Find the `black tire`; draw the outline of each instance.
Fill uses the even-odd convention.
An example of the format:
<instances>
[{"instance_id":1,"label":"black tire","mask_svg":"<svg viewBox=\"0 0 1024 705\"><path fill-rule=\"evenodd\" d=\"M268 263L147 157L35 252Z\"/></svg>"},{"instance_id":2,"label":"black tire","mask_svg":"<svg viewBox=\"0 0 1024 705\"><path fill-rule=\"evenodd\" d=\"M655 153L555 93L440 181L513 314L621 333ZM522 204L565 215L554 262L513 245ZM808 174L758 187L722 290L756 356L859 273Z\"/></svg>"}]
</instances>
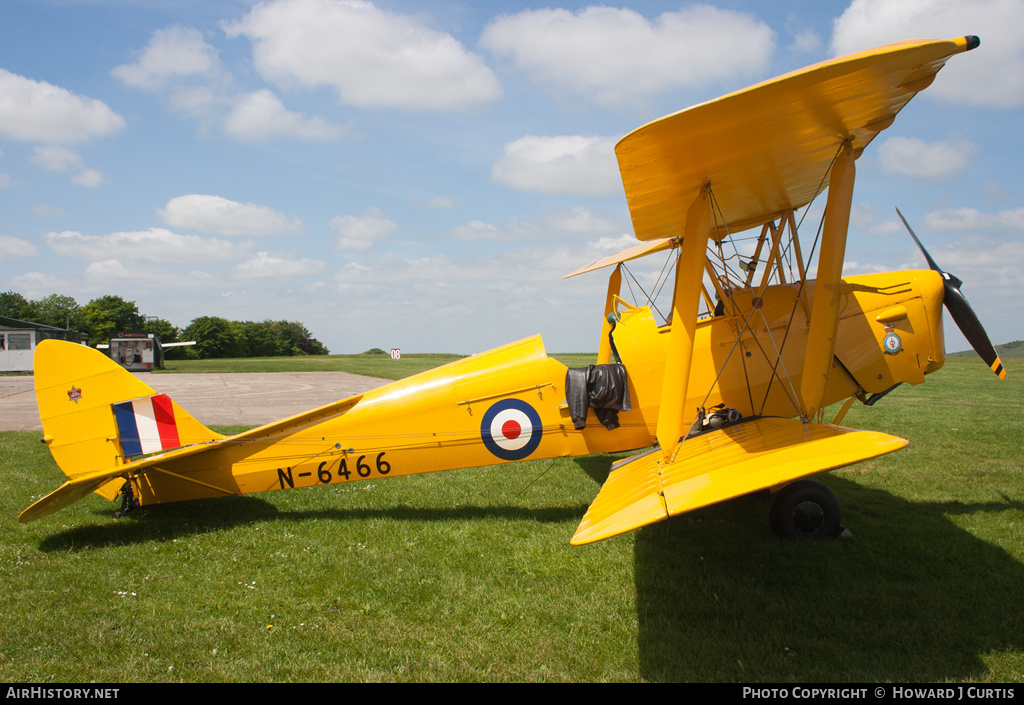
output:
<instances>
[{"instance_id":1,"label":"black tire","mask_svg":"<svg viewBox=\"0 0 1024 705\"><path fill-rule=\"evenodd\" d=\"M787 485L774 495L770 509L769 520L773 532L781 538L794 539L815 539L836 537L842 532L840 507L837 498L829 488L818 482L807 480L800 480Z\"/></svg>"}]
</instances>

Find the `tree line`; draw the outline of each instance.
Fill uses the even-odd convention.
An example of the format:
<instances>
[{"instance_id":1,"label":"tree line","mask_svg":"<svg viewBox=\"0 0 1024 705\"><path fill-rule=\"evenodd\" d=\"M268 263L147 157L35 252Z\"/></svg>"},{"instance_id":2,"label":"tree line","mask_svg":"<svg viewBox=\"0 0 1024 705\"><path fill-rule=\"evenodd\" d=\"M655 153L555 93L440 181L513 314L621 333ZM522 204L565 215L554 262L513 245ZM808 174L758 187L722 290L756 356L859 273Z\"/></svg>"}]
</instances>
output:
<instances>
[{"instance_id":1,"label":"tree line","mask_svg":"<svg viewBox=\"0 0 1024 705\"><path fill-rule=\"evenodd\" d=\"M15 291L0 292L0 316L71 330L87 335L91 345L106 342L120 332L139 332L154 333L162 342L197 341L195 346L168 349L166 353L168 359L195 358L258 357L308 355L328 355L329 351L321 342L315 339L300 321L231 321L220 317L204 316L195 319L182 330L165 320L141 315L135 302L113 295L100 296L81 306L71 296L52 294L37 300L29 300Z\"/></svg>"}]
</instances>

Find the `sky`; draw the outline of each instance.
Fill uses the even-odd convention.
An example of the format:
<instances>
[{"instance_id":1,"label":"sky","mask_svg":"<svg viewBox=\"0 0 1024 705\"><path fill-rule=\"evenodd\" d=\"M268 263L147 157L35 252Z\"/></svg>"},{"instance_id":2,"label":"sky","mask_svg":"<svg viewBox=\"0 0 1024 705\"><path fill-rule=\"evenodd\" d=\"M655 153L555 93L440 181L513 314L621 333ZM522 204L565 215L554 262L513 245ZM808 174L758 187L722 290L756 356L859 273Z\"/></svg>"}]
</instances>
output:
<instances>
[{"instance_id":1,"label":"sky","mask_svg":"<svg viewBox=\"0 0 1024 705\"><path fill-rule=\"evenodd\" d=\"M607 273L561 278L582 265L636 243L613 151L618 139L651 120L809 64L902 39L980 36L980 49L951 58L932 86L918 95L860 157L844 274L927 267L893 210L899 207L940 265L964 281L963 290L996 344L1024 338L1024 179L1024 0L855 0L851 2L722 0L705 4L635 0L604 5L570 2L423 0L3 0L0 4L0 287L34 300L57 292L82 303L110 293L137 303L140 312L183 327L200 315L243 320L299 320L335 354L374 349L473 354L539 333L549 352L588 352L598 348ZM947 351L969 347L947 317Z\"/></svg>"}]
</instances>

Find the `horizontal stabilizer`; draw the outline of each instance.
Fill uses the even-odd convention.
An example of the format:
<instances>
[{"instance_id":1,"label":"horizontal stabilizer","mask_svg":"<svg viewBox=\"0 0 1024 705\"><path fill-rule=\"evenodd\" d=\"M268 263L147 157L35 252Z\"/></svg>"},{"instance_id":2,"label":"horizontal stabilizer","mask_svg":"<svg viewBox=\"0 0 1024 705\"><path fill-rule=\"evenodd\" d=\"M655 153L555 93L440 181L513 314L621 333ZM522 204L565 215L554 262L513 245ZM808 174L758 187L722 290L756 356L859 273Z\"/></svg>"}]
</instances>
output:
<instances>
[{"instance_id":1,"label":"horizontal stabilizer","mask_svg":"<svg viewBox=\"0 0 1024 705\"><path fill-rule=\"evenodd\" d=\"M106 499L113 499L120 484L119 480L124 480L131 476L137 475L170 461L207 452L234 439L230 438L179 448L156 455L113 466L105 470L78 475L32 505L21 513L18 521L25 523L41 518L68 506L96 491L109 482L115 489Z\"/></svg>"},{"instance_id":2,"label":"horizontal stabilizer","mask_svg":"<svg viewBox=\"0 0 1024 705\"><path fill-rule=\"evenodd\" d=\"M95 491L108 482L124 473L124 467L116 467L103 472L86 475L66 482L49 494L34 503L23 511L19 516L19 521L24 524L46 516L62 509L82 499Z\"/></svg>"},{"instance_id":3,"label":"horizontal stabilizer","mask_svg":"<svg viewBox=\"0 0 1024 705\"><path fill-rule=\"evenodd\" d=\"M581 523L571 542L576 545L589 543L620 534L694 509L767 488L776 487L798 478L848 465L904 448L907 440L886 434L778 418L755 418L690 438L680 443L674 456L668 462L660 452L645 452L615 466Z\"/></svg>"}]
</instances>

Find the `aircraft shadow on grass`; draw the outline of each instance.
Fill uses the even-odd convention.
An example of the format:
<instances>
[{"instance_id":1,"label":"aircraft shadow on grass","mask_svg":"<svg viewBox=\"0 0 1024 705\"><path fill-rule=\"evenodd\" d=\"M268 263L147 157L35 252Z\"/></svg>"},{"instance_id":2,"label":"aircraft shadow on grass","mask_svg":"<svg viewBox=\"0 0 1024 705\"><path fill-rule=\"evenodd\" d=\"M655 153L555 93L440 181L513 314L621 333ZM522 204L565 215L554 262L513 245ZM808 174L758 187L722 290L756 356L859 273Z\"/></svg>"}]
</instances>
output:
<instances>
[{"instance_id":1,"label":"aircraft shadow on grass","mask_svg":"<svg viewBox=\"0 0 1024 705\"><path fill-rule=\"evenodd\" d=\"M364 521L374 519L415 522L438 522L476 520L496 518L551 524L576 521L586 511L587 505L581 503L572 507L548 507L537 509L513 505L498 505L427 508L401 505L385 509L337 507L305 510L283 510L270 502L250 496L228 497L213 505L206 499L147 508L114 525L76 526L41 540L39 550L46 552L61 552L113 546L124 546L155 541L162 541L215 531L239 525L285 521L298 522L311 520L346 521ZM110 516L103 509L95 510L96 517Z\"/></svg>"},{"instance_id":2,"label":"aircraft shadow on grass","mask_svg":"<svg viewBox=\"0 0 1024 705\"><path fill-rule=\"evenodd\" d=\"M45 552L77 550L110 546L123 546L154 541L164 541L255 522L296 521L319 519L338 521L382 518L403 521L419 521L428 522L495 518L516 519L541 523L575 523L586 512L587 506L584 502L574 506L548 507L536 509L514 504L504 505L490 504L477 506L464 504L457 507L424 508L401 505L387 509L334 507L309 510L287 510L254 494L221 498L215 504L205 499L152 506L133 512L129 517L114 524L108 523L109 509L98 507L91 513L104 524L75 526L47 537L40 542L39 549ZM606 479L611 461L625 454L587 456L571 459L599 485Z\"/></svg>"},{"instance_id":3,"label":"aircraft shadow on grass","mask_svg":"<svg viewBox=\"0 0 1024 705\"><path fill-rule=\"evenodd\" d=\"M1004 550L971 534L953 521L952 516L1024 510L1024 502L911 502L878 489L871 489L832 474L827 482L845 502L844 524L852 530L855 538L812 542L780 541L763 530L763 510L752 511L755 500L744 498L642 529L635 543L635 564L641 676L652 681L849 682L928 682L982 678L989 671L983 659L986 654L1024 649L1024 604L1020 599L1024 565Z\"/></svg>"}]
</instances>

